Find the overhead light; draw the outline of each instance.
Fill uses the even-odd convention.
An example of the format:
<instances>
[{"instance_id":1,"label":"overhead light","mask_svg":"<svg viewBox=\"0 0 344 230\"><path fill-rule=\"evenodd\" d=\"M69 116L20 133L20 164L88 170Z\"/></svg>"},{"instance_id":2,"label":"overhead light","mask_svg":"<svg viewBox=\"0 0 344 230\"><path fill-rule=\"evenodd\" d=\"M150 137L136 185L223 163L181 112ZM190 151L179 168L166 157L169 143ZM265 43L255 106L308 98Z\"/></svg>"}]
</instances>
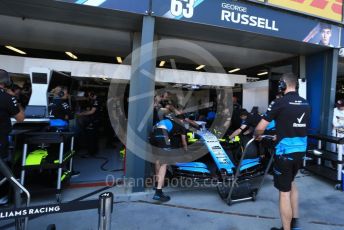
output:
<instances>
[{"instance_id":1,"label":"overhead light","mask_svg":"<svg viewBox=\"0 0 344 230\"><path fill-rule=\"evenodd\" d=\"M94 6L98 7L106 1L107 0L81 0L81 1L79 0L77 3L90 6Z\"/></svg>"},{"instance_id":2,"label":"overhead light","mask_svg":"<svg viewBox=\"0 0 344 230\"><path fill-rule=\"evenodd\" d=\"M232 73L239 71L240 69L241 68L236 68L234 69L233 69L227 72Z\"/></svg>"},{"instance_id":3,"label":"overhead light","mask_svg":"<svg viewBox=\"0 0 344 230\"><path fill-rule=\"evenodd\" d=\"M5 45L6 48L18 53L24 55L26 55L26 52L23 51L12 46L7 45L6 47Z\"/></svg>"},{"instance_id":4,"label":"overhead light","mask_svg":"<svg viewBox=\"0 0 344 230\"><path fill-rule=\"evenodd\" d=\"M199 70L205 67L205 65L200 65L195 69L198 70Z\"/></svg>"},{"instance_id":5,"label":"overhead light","mask_svg":"<svg viewBox=\"0 0 344 230\"><path fill-rule=\"evenodd\" d=\"M117 62L121 64L123 62L121 57L118 56L117 58L116 56Z\"/></svg>"},{"instance_id":6,"label":"overhead light","mask_svg":"<svg viewBox=\"0 0 344 230\"><path fill-rule=\"evenodd\" d=\"M250 81L255 81L260 80L260 78L254 77L247 77L247 80Z\"/></svg>"},{"instance_id":7,"label":"overhead light","mask_svg":"<svg viewBox=\"0 0 344 230\"><path fill-rule=\"evenodd\" d=\"M166 61L161 61L159 65L159 67L163 67L165 65Z\"/></svg>"},{"instance_id":8,"label":"overhead light","mask_svg":"<svg viewBox=\"0 0 344 230\"><path fill-rule=\"evenodd\" d=\"M269 73L267 72L264 72L256 74L259 76L266 75Z\"/></svg>"},{"instance_id":9,"label":"overhead light","mask_svg":"<svg viewBox=\"0 0 344 230\"><path fill-rule=\"evenodd\" d=\"M67 51L64 53L73 59L76 59L74 60L78 59L78 57L72 53Z\"/></svg>"}]
</instances>

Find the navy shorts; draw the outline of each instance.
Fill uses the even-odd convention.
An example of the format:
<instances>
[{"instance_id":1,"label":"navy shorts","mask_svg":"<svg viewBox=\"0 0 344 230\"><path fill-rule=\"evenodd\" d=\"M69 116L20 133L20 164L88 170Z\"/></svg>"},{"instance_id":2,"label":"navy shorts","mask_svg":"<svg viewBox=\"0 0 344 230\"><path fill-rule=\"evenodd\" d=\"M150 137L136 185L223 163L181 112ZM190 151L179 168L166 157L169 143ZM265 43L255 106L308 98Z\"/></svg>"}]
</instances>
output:
<instances>
[{"instance_id":1,"label":"navy shorts","mask_svg":"<svg viewBox=\"0 0 344 230\"><path fill-rule=\"evenodd\" d=\"M303 152L295 152L297 153L293 153L281 155L275 155L274 158L274 165L273 169L274 173L274 185L279 191L283 192L287 192L291 191L291 185L294 180L296 175L297 175L298 171L302 166L303 158L306 154Z\"/></svg>"}]
</instances>

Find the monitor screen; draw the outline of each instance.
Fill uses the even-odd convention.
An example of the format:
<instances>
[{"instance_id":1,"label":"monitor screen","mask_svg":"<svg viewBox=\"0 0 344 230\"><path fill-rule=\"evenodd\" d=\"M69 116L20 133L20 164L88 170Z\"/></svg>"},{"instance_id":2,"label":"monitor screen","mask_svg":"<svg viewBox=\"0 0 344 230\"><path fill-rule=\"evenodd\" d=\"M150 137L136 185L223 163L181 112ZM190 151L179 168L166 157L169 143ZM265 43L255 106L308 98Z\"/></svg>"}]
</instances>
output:
<instances>
[{"instance_id":1,"label":"monitor screen","mask_svg":"<svg viewBox=\"0 0 344 230\"><path fill-rule=\"evenodd\" d=\"M26 107L25 112L25 117L28 118L44 118L46 115L46 106L34 106L30 105Z\"/></svg>"},{"instance_id":2,"label":"monitor screen","mask_svg":"<svg viewBox=\"0 0 344 230\"><path fill-rule=\"evenodd\" d=\"M47 84L47 74L45 73L37 73L33 72L32 75L32 83L35 84Z\"/></svg>"}]
</instances>

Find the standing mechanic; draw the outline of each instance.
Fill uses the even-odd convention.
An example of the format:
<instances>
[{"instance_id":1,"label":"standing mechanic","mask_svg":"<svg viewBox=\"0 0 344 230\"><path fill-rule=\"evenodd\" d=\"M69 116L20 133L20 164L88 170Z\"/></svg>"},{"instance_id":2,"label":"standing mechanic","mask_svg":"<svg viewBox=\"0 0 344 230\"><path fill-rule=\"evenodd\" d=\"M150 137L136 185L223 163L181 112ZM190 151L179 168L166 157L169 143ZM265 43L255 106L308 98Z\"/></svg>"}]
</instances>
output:
<instances>
[{"instance_id":1,"label":"standing mechanic","mask_svg":"<svg viewBox=\"0 0 344 230\"><path fill-rule=\"evenodd\" d=\"M294 74L290 73L283 75L279 82L278 90L284 93L283 97L272 102L263 118L257 126L255 131L255 135L259 140L259 135L262 135L269 123L274 119L276 124L276 143L274 161L274 185L279 191L279 200L280 212L283 228L271 228L271 230L281 230L300 229L298 225L298 191L294 179L298 171L302 164L302 160L305 154L307 146L307 130L310 119L310 113L311 109L309 104L304 98L300 97L296 91L298 80Z\"/></svg>"},{"instance_id":2,"label":"standing mechanic","mask_svg":"<svg viewBox=\"0 0 344 230\"><path fill-rule=\"evenodd\" d=\"M57 126L58 124L58 129L61 129L65 131L69 131L69 120L73 119L73 112L68 102L69 96L68 88L64 86L58 86L52 90L53 95L53 99L49 105L50 112L52 117L51 121L58 121ZM73 169L72 170L71 174L73 178L74 177L80 175L80 172Z\"/></svg>"},{"instance_id":3,"label":"standing mechanic","mask_svg":"<svg viewBox=\"0 0 344 230\"><path fill-rule=\"evenodd\" d=\"M77 114L79 116L79 120L81 128L85 131L85 134L88 152L89 155L94 156L98 153L98 128L100 120L100 116L99 114L100 110L98 101L97 96L94 91L90 91L87 95L88 103L87 110Z\"/></svg>"},{"instance_id":4,"label":"standing mechanic","mask_svg":"<svg viewBox=\"0 0 344 230\"><path fill-rule=\"evenodd\" d=\"M54 96L52 101L49 105L50 111L52 116L56 119L60 119L66 122L66 125L68 125L68 121L72 119L73 114L68 102L69 95L67 87L61 86L58 86L52 90Z\"/></svg>"},{"instance_id":5,"label":"standing mechanic","mask_svg":"<svg viewBox=\"0 0 344 230\"><path fill-rule=\"evenodd\" d=\"M336 108L334 108L332 126L333 124L332 131L332 136L343 138L344 136L344 100L342 99L341 99L336 102ZM333 152L337 152L338 151L337 146L336 144L331 144L331 149ZM343 148L340 144L338 147ZM342 151L344 155L344 148Z\"/></svg>"},{"instance_id":6,"label":"standing mechanic","mask_svg":"<svg viewBox=\"0 0 344 230\"><path fill-rule=\"evenodd\" d=\"M23 110L17 102L17 98L14 96L14 92L10 89L11 83L10 77L8 72L0 68L0 156L3 161L8 162L8 136L11 130L11 122L10 118L13 117L15 118L17 122L22 122L25 117ZM9 191L8 188L8 183L0 187L0 204L6 204L8 200L7 196ZM3 174L0 171L0 181Z\"/></svg>"},{"instance_id":7,"label":"standing mechanic","mask_svg":"<svg viewBox=\"0 0 344 230\"><path fill-rule=\"evenodd\" d=\"M153 145L161 149L163 154L168 154L166 149L171 148L176 149L181 148L185 151L187 151L187 147L186 132L187 132L183 124L183 118L178 118L174 115L169 114L162 120L157 123L153 128L152 138L151 140ZM163 156L155 162L155 170L157 182L157 186L156 191L152 199L162 202L166 202L170 200L170 197L166 195L162 192L162 188L164 184L167 167L167 164L163 162Z\"/></svg>"}]
</instances>

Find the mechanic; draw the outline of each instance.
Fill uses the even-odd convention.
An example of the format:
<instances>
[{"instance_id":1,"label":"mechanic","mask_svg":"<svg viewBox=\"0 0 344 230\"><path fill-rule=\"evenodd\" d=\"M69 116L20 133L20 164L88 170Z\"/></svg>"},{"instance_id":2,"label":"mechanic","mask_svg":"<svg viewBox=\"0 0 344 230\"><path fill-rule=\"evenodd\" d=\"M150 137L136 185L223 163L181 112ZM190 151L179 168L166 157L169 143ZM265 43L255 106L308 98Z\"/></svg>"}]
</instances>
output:
<instances>
[{"instance_id":1,"label":"mechanic","mask_svg":"<svg viewBox=\"0 0 344 230\"><path fill-rule=\"evenodd\" d=\"M54 97L51 103L49 104L50 114L54 119L60 119L66 122L66 125L68 125L68 121L72 119L73 118L73 114L70 106L68 102L69 95L67 87L63 86L58 86L52 90Z\"/></svg>"},{"instance_id":2,"label":"mechanic","mask_svg":"<svg viewBox=\"0 0 344 230\"><path fill-rule=\"evenodd\" d=\"M54 125L54 122L57 122L58 130L66 131L70 131L69 126L69 120L73 119L73 112L68 102L69 96L68 88L64 86L58 86L52 90L53 96L54 96L52 101L49 105L51 120L51 125ZM80 175L80 172L73 169L72 168L71 177L75 177Z\"/></svg>"},{"instance_id":3,"label":"mechanic","mask_svg":"<svg viewBox=\"0 0 344 230\"><path fill-rule=\"evenodd\" d=\"M243 139L251 139L253 132L254 128L256 127L257 123L252 115L245 109L240 109L240 113L239 111L241 122L241 126L230 135L229 138L230 140L237 136L241 134L245 137L248 137Z\"/></svg>"},{"instance_id":4,"label":"mechanic","mask_svg":"<svg viewBox=\"0 0 344 230\"><path fill-rule=\"evenodd\" d=\"M152 136L151 140L153 145L159 148L163 153L167 153L162 149L170 148L174 149L178 149L182 148L185 151L187 151L187 144L186 135L187 131L183 125L183 117L179 117L172 114L167 114L165 118L156 124L153 128ZM163 161L163 157L160 158L162 159L158 159L155 164L155 173L157 182L157 186L156 191L152 199L162 202L166 202L170 200L170 197L166 195L162 192L162 188L164 184L167 166ZM167 111L164 112L167 113Z\"/></svg>"},{"instance_id":5,"label":"mechanic","mask_svg":"<svg viewBox=\"0 0 344 230\"><path fill-rule=\"evenodd\" d=\"M88 152L89 155L94 156L98 153L98 131L100 119L100 114L99 116L100 108L99 103L97 97L97 95L92 91L91 91L87 93L88 105L87 110L77 114L79 118L80 125L83 131L84 129L85 133L85 134Z\"/></svg>"},{"instance_id":6,"label":"mechanic","mask_svg":"<svg viewBox=\"0 0 344 230\"><path fill-rule=\"evenodd\" d=\"M278 86L279 91L284 93L283 97L274 101L270 104L266 113L263 118L257 126L255 132L255 136L259 139L270 122L275 119L276 129L276 143L274 159L274 185L279 191L279 202L280 212L283 228L270 228L273 230L281 230L300 229L298 221L299 212L298 209L298 191L294 179L299 169L302 165L302 161L307 148L307 131L310 120L310 113L311 109L309 103L303 98L299 96L296 90L298 87L298 79L293 73L283 74Z\"/></svg>"},{"instance_id":7,"label":"mechanic","mask_svg":"<svg viewBox=\"0 0 344 230\"><path fill-rule=\"evenodd\" d=\"M344 99L339 99L336 103L336 108L334 108L332 124L333 125L332 132L332 136L339 137L341 138L344 137ZM331 149L333 152L337 152L338 150L336 144L331 144ZM343 148L342 145L338 146L338 147ZM344 148L343 150L343 155L344 153Z\"/></svg>"},{"instance_id":8,"label":"mechanic","mask_svg":"<svg viewBox=\"0 0 344 230\"><path fill-rule=\"evenodd\" d=\"M8 148L8 137L10 133L12 128L11 126L11 122L10 118L13 117L15 118L17 122L22 122L25 117L22 107L18 103L14 93L10 88L12 84L10 77L8 72L0 68L0 154L1 158L4 162L9 163ZM7 181L5 184L0 187L0 205L7 204L8 200L9 185ZM2 179L2 173L0 173L0 182Z\"/></svg>"}]
</instances>

